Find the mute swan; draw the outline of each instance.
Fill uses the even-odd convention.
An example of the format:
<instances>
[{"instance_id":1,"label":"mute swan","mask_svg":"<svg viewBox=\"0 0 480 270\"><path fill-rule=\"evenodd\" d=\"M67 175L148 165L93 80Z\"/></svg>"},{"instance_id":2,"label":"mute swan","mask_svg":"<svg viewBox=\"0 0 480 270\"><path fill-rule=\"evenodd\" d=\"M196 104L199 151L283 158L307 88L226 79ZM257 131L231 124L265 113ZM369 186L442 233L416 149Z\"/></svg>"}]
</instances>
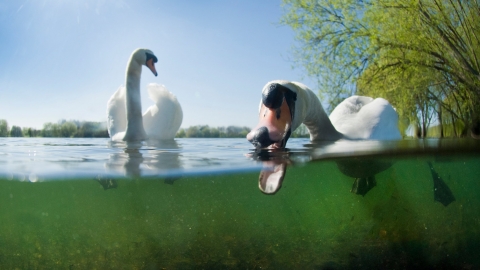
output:
<instances>
[{"instance_id":1,"label":"mute swan","mask_svg":"<svg viewBox=\"0 0 480 270\"><path fill-rule=\"evenodd\" d=\"M149 107L142 117L141 111L140 86L140 80L143 65L147 66L156 77L157 73L154 64L158 61L153 52L147 49L137 49L132 53L127 65L126 74L126 87L122 86L112 95L107 104L107 120L108 131L112 141L125 141L129 142L138 141L142 141L148 139L162 140L173 139L182 122L183 114L181 107L175 96L167 90L164 86L152 83L148 85L148 89L149 97L156 103Z\"/></svg>"},{"instance_id":2,"label":"mute swan","mask_svg":"<svg viewBox=\"0 0 480 270\"><path fill-rule=\"evenodd\" d=\"M285 147L288 139L293 131L303 123L309 131L311 141L318 142L336 141L341 139L352 140L396 140L402 138L398 129L398 116L395 110L386 100L381 98L373 99L369 97L353 96L346 99L336 107L328 117L316 95L306 86L300 83L281 80L267 82L262 91L262 99L259 106L260 118L259 123L246 137L257 149L266 147L277 148ZM364 195L376 185L374 175L392 165L387 163L370 162L368 166L360 166L356 163L341 162L337 164L340 170L356 178L352 188L353 193ZM280 189L286 172L286 162L277 163L270 161L266 163L271 168L262 172L259 177L259 189L266 194L274 194ZM365 172L364 167L369 167Z\"/></svg>"},{"instance_id":3,"label":"mute swan","mask_svg":"<svg viewBox=\"0 0 480 270\"><path fill-rule=\"evenodd\" d=\"M389 102L381 98L373 99L369 97L353 96L346 99L336 107L328 117L316 95L306 86L300 83L281 80L268 82L263 89L259 110L260 114L259 124L247 135L247 139L257 148L261 148L270 146L274 148L285 147L288 139L293 131L303 123L309 131L311 141L333 141L341 139L358 140L393 140L402 139L397 126L398 122L398 115Z\"/></svg>"}]
</instances>

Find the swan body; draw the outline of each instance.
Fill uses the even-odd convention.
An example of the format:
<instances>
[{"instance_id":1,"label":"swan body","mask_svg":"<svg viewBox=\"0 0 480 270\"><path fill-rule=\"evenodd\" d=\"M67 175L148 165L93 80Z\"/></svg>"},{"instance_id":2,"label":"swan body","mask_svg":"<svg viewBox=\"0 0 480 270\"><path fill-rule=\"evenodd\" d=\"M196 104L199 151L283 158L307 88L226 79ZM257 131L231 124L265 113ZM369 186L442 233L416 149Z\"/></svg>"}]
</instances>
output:
<instances>
[{"instance_id":1,"label":"swan body","mask_svg":"<svg viewBox=\"0 0 480 270\"><path fill-rule=\"evenodd\" d=\"M351 96L339 104L332 112L329 117L336 130L343 134L345 138L352 139L375 140L394 140L401 139L401 135L398 129L398 115L395 110L388 101L382 98L378 98L374 99L370 97L360 96Z\"/></svg>"},{"instance_id":2,"label":"swan body","mask_svg":"<svg viewBox=\"0 0 480 270\"><path fill-rule=\"evenodd\" d=\"M311 141L335 141L340 139L355 140L394 140L401 139L401 135L398 129L398 115L388 101L382 98L375 99L362 96L353 96L346 99L337 106L328 117L319 100L312 90L302 83L278 80L267 83L262 91L262 98L259 109L260 113L260 120L258 125L247 135L247 139L258 148L269 147L284 147L291 133L303 123L309 131Z\"/></svg>"},{"instance_id":3,"label":"swan body","mask_svg":"<svg viewBox=\"0 0 480 270\"><path fill-rule=\"evenodd\" d=\"M171 93L162 85L152 83L147 86L150 99L154 101L155 104L149 107L142 116L140 89L140 82L142 67L144 65L148 67L156 77L157 73L153 64L158 61L151 50L143 49L137 49L132 54L127 65L126 76L126 86L119 87L116 92L112 95L107 104L107 123L108 131L112 141L141 141L149 139L162 140L173 139L182 122L183 114L181 107L175 96Z\"/></svg>"}]
</instances>

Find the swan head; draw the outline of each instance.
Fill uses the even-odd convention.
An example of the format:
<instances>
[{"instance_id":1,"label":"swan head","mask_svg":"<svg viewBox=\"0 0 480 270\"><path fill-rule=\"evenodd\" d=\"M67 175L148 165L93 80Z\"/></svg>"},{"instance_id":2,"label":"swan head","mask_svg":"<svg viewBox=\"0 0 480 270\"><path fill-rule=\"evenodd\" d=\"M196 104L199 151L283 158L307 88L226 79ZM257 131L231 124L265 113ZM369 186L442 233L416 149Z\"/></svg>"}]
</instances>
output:
<instances>
[{"instance_id":1,"label":"swan head","mask_svg":"<svg viewBox=\"0 0 480 270\"><path fill-rule=\"evenodd\" d=\"M157 63L158 59L152 51L148 49L137 49L132 53L131 60L136 62L140 65L144 65L148 67L155 76L157 76L157 72L155 67L155 63Z\"/></svg>"},{"instance_id":2,"label":"swan head","mask_svg":"<svg viewBox=\"0 0 480 270\"><path fill-rule=\"evenodd\" d=\"M297 93L288 87L277 82L270 82L262 89L262 99L260 104L259 123L254 129L247 134L247 140L251 142L256 148L263 148L267 147L278 148L284 148L292 132L292 122L294 118L295 106L295 102L297 98Z\"/></svg>"}]
</instances>

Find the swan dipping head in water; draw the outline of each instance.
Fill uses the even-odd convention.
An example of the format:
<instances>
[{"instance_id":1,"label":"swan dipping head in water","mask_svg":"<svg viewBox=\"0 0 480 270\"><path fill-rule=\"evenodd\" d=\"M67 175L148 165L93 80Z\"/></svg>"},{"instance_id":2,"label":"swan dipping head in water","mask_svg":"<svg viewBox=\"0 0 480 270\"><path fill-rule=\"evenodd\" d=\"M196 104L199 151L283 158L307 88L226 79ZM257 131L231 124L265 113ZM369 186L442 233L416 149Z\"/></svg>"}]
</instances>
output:
<instances>
[{"instance_id":1,"label":"swan dipping head in water","mask_svg":"<svg viewBox=\"0 0 480 270\"><path fill-rule=\"evenodd\" d=\"M157 77L157 72L155 68L155 64L158 60L154 53L148 49L136 49L131 55L128 61L125 77L125 86L119 87L109 100L107 104L107 120L108 131L112 141L125 141L130 142L141 141L149 139L160 140L166 140L173 139L181 124L183 119L183 112L179 103L175 96L171 93L162 85L152 83L148 85L149 96L155 103L142 115L140 88L140 83L142 66L146 66Z\"/></svg>"},{"instance_id":2,"label":"swan dipping head in water","mask_svg":"<svg viewBox=\"0 0 480 270\"><path fill-rule=\"evenodd\" d=\"M401 138L398 126L398 116L394 108L383 98L374 99L369 97L357 96L351 96L340 103L328 117L315 93L302 83L279 80L267 83L262 90L262 97L259 108L259 124L245 137L257 148L284 148L290 136L303 122L309 132L311 141L325 143L334 142L338 140L397 140ZM377 164L369 161L368 166L343 163L339 165L343 172L348 172L351 176L360 177L354 183L352 192L363 195L375 185L374 174L391 166L391 164ZM266 194L275 194L280 188L284 179L288 162L273 160L264 161L265 168L259 175L259 189ZM368 168L367 173L362 169Z\"/></svg>"},{"instance_id":3,"label":"swan dipping head in water","mask_svg":"<svg viewBox=\"0 0 480 270\"><path fill-rule=\"evenodd\" d=\"M335 141L340 139L361 140L396 140L401 138L398 126L398 116L394 108L383 98L374 99L369 97L353 96L346 99L337 106L328 117L317 96L306 86L300 83L281 80L267 82L262 91L262 97L259 108L259 124L245 137L257 148L281 148L285 146L292 132L303 123L309 131L311 141Z\"/></svg>"}]
</instances>

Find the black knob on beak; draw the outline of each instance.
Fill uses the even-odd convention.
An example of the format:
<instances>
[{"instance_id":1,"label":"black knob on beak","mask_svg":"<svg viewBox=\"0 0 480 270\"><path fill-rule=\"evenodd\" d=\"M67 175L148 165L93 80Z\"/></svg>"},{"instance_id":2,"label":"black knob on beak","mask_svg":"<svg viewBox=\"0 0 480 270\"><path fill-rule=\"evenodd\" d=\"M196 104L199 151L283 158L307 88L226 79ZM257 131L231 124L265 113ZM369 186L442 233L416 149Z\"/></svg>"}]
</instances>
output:
<instances>
[{"instance_id":1,"label":"black knob on beak","mask_svg":"<svg viewBox=\"0 0 480 270\"><path fill-rule=\"evenodd\" d=\"M267 127L261 127L255 131L253 136L251 140L248 140L257 148L262 148L267 147L274 143L276 143L270 139L269 134Z\"/></svg>"}]
</instances>

